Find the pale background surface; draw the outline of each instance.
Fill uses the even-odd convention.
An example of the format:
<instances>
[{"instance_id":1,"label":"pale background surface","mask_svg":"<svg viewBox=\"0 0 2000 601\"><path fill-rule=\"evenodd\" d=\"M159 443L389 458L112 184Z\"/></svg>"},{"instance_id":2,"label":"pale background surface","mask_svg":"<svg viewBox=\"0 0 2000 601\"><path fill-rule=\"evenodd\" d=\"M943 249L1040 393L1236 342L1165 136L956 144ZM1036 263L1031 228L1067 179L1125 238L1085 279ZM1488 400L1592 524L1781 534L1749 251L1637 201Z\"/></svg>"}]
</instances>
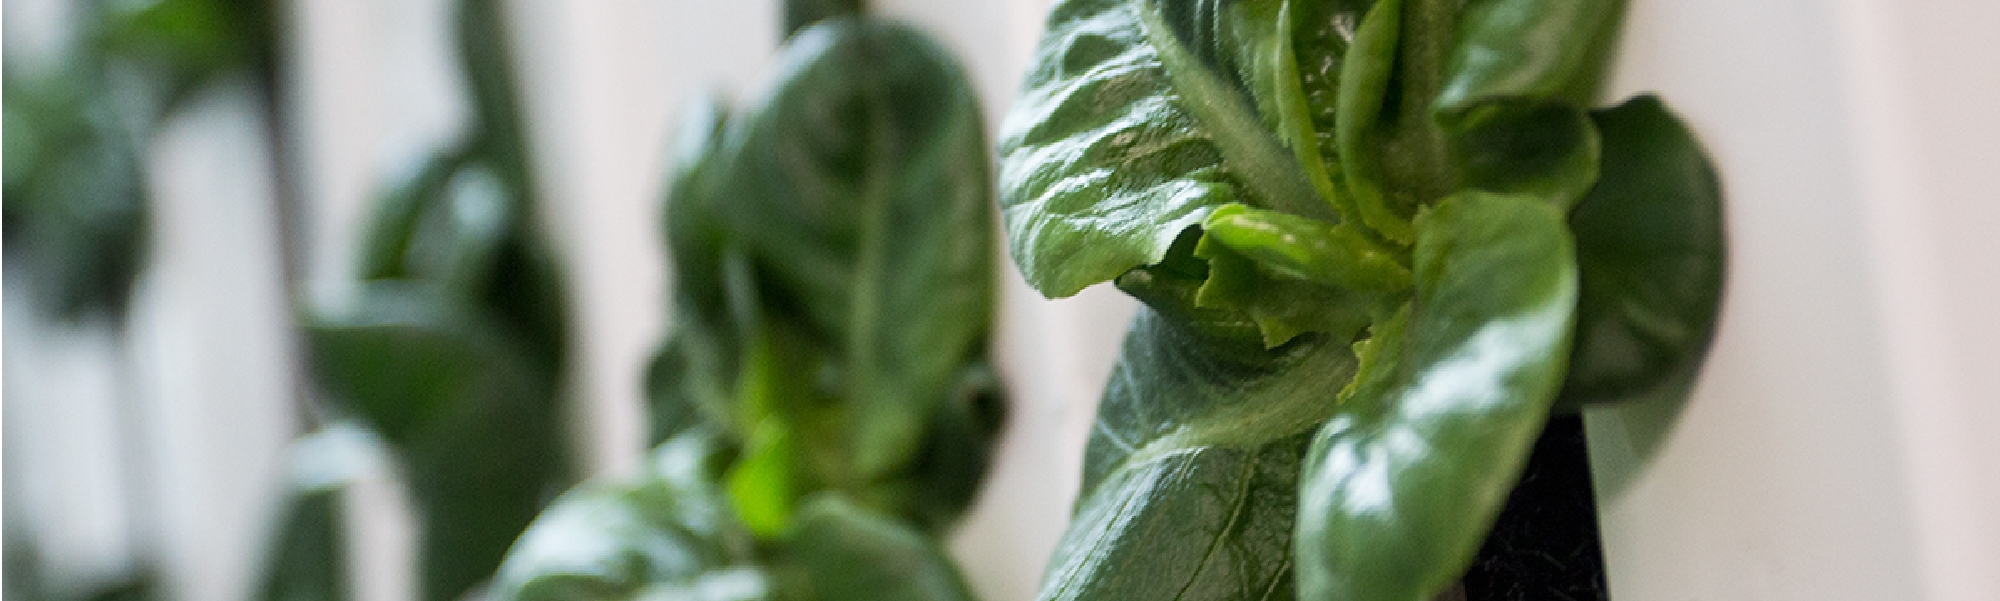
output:
<instances>
[{"instance_id":1,"label":"pale background surface","mask_svg":"<svg viewBox=\"0 0 2000 601\"><path fill-rule=\"evenodd\" d=\"M1985 600L2000 587L2000 377L2000 207L2000 42L2000 4L1975 0L1634 0L1616 91L1659 90L1700 132L1725 175L1733 259L1722 331L1705 377L1674 427L1643 407L1589 415L1613 592L1618 600ZM6 296L6 476L9 522L41 531L52 561L85 572L116 573L142 545L166 551L171 589L185 600L242 599L256 567L293 422L291 349L256 114L246 89L213 91L156 137L150 154L160 206L153 268L140 287L130 343L122 350L105 331L56 337L22 318L20 294ZM630 474L644 445L638 377L664 326L666 292L656 207L666 143L679 108L701 93L751 97L778 42L774 0L513 0L533 135L550 224L569 263L577 337L578 443L598 475ZM450 136L465 113L452 77L443 0L295 0L294 109L310 220L308 296L338 293L373 186ZM1008 268L998 348L1014 395L1013 418L983 499L951 545L986 600L1030 600L1075 491L1083 439L1132 302L1103 287L1063 302L1038 299ZM878 0L879 11L922 23L962 56L996 126L1037 39L1048 0ZM368 601L410 600L409 529L396 488L379 478L351 495L351 510L371 517L354 538L360 590ZM5 0L6 52L47 47L64 0ZM137 436L122 436L111 398L121 390L143 391ZM115 500L135 489L157 493L136 510Z\"/></svg>"}]
</instances>

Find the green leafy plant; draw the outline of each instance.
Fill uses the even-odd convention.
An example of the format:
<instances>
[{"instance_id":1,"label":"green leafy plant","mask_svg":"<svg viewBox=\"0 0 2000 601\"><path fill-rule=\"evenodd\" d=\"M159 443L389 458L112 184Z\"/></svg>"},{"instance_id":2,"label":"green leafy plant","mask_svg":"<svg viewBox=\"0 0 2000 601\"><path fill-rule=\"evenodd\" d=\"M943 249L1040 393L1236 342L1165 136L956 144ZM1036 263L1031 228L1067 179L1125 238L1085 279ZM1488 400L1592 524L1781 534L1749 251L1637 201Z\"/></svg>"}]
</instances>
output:
<instances>
[{"instance_id":1,"label":"green leafy plant","mask_svg":"<svg viewBox=\"0 0 2000 601\"><path fill-rule=\"evenodd\" d=\"M314 308L304 321L314 374L332 402L329 413L373 432L402 464L418 519L421 599L455 600L489 579L515 538L574 477L564 440L561 381L566 366L566 321L560 271L536 224L537 192L531 174L500 7L492 0L465 0L458 7L457 38L474 110L474 121L462 141L428 159L411 177L382 197L363 248L357 283L351 295ZM342 554L337 548L310 554L276 547L263 589L273 598L340 593L311 579L285 582L287 575L325 579L313 563ZM324 490L297 491L279 535L289 538L314 525L338 523Z\"/></svg>"},{"instance_id":2,"label":"green leafy plant","mask_svg":"<svg viewBox=\"0 0 2000 601\"><path fill-rule=\"evenodd\" d=\"M1353 601L1424 601L1452 587L1479 547L1552 409L1686 391L1711 336L1724 266L1716 176L1689 131L1652 96L1592 111L1623 13L1617 0L1069 0L1055 7L1021 95L1002 130L1001 202L1013 257L1031 286L1049 296L1066 296L1106 280L1143 301L1099 407L1073 522L1051 561L1040 599L1303 599Z\"/></svg>"},{"instance_id":3,"label":"green leafy plant","mask_svg":"<svg viewBox=\"0 0 2000 601\"><path fill-rule=\"evenodd\" d=\"M971 599L936 538L972 501L1002 418L1002 397L985 359L993 299L993 203L988 150L973 90L955 60L925 36L903 25L867 17L838 17L798 30L779 54L776 82L734 118L709 105L684 125L668 193L665 225L675 273L672 333L648 374L657 450L637 481L586 485L564 496L520 539L493 585L496 599Z\"/></svg>"}]
</instances>

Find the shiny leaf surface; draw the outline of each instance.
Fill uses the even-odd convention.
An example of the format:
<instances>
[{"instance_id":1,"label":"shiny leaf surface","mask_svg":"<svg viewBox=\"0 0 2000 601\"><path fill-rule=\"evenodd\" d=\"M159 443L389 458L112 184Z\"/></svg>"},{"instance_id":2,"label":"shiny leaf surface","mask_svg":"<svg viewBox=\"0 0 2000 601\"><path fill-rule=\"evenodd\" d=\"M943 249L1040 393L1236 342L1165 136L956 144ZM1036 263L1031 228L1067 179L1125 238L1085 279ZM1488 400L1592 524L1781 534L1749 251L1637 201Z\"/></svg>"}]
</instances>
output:
<instances>
[{"instance_id":1,"label":"shiny leaf surface","mask_svg":"<svg viewBox=\"0 0 2000 601\"><path fill-rule=\"evenodd\" d=\"M1540 198L1470 193L1456 194L1419 219L1414 268L1415 294L1407 311L1379 325L1362 348L1363 370L1344 393L1339 412L1316 433L1301 474L1296 545L1301 599L1316 600L1425 601L1450 586L1464 570L1502 504L1545 421L1564 374L1577 293L1574 247L1560 213Z\"/></svg>"},{"instance_id":2,"label":"shiny leaf surface","mask_svg":"<svg viewBox=\"0 0 2000 601\"><path fill-rule=\"evenodd\" d=\"M1576 396L1685 383L1710 328L1720 245L1660 243L1700 227L1699 148L1587 110L1603 79L1624 7L1621 0L1401 0L1316 2L1277 0L1071 0L1055 6L1020 97L1001 130L1001 202L1012 256L1032 288L1056 298L1108 279L1146 304L1100 406L1076 517L1046 576L1041 598L1249 599L1291 595L1348 601L1423 600L1450 587L1478 547L1565 378L1573 327L1603 329L1602 340L1578 342ZM1224 444L1157 443L1163 430L1189 432L1187 407L1211 405L1260 436ZM1288 372L1280 358L1312 348L1348 363L1348 369ZM1647 187L1682 197L1679 208L1632 208ZM1302 449L1282 434L1321 430L1301 464ZM1676 232L1638 232L1640 214ZM1266 390L1290 390L1319 399L1309 404ZM1670 279L1685 287L1686 297L1663 295ZM1643 270L1660 280L1620 281Z\"/></svg>"}]
</instances>

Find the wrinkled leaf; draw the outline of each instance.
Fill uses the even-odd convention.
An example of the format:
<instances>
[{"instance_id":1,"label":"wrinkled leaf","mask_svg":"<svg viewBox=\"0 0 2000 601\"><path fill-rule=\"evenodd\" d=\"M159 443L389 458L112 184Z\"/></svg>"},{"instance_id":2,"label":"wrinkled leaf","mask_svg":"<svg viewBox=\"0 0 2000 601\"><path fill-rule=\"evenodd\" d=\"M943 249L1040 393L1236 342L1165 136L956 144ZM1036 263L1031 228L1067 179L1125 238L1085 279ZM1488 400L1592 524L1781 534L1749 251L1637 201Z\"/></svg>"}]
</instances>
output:
<instances>
[{"instance_id":1,"label":"wrinkled leaf","mask_svg":"<svg viewBox=\"0 0 2000 601\"><path fill-rule=\"evenodd\" d=\"M1308 432L1334 411L1334 390L1354 373L1355 363L1346 341L1311 334L1269 351L1256 339L1217 339L1150 309L1141 309L1111 377L1086 452L1084 480L1072 526L1058 546L1038 597L1044 601L1082 599L1258 599L1291 594L1289 534L1296 505L1294 486Z\"/></svg>"},{"instance_id":2,"label":"wrinkled leaf","mask_svg":"<svg viewBox=\"0 0 2000 601\"><path fill-rule=\"evenodd\" d=\"M1686 387L1694 377L1714 332L1726 263L1721 198L1717 176L1690 131L1653 96L1643 96L1594 115L1605 141L1603 176L1569 218L1577 240L1581 282L1576 341L1560 404L1573 408L1582 404L1634 399Z\"/></svg>"},{"instance_id":3,"label":"wrinkled leaf","mask_svg":"<svg viewBox=\"0 0 2000 601\"><path fill-rule=\"evenodd\" d=\"M1378 325L1361 350L1362 371L1343 394L1339 411L1315 436L1300 477L1296 539L1300 597L1309 600L1370 601L1426 601L1452 584L1464 570L1503 503L1545 421L1564 372L1578 291L1574 249L1560 212L1541 199L1470 192L1454 195L1419 220L1414 266L1415 296L1406 312Z\"/></svg>"},{"instance_id":4,"label":"wrinkled leaf","mask_svg":"<svg viewBox=\"0 0 2000 601\"><path fill-rule=\"evenodd\" d=\"M1293 39L1289 11L1276 2L1158 4L1150 1L1076 0L1055 8L1020 96L1003 125L1001 135L1001 202L1013 257L1031 286L1049 297L1067 296L1138 267L1160 263L1183 231L1200 223L1213 208L1231 202L1327 220L1336 219L1327 164L1302 170L1301 159L1324 158L1301 78L1281 69L1301 63L1296 48L1307 48L1306 61L1342 44L1319 39Z\"/></svg>"}]
</instances>

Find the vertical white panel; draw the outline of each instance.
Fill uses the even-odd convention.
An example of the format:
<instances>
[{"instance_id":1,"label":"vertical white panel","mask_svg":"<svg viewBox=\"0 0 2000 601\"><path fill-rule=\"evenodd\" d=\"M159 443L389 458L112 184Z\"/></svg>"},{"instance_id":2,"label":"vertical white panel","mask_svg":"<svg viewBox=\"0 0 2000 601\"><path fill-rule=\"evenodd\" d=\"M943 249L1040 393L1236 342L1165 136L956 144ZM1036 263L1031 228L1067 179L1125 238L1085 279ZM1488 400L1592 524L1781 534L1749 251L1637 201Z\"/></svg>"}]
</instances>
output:
<instances>
[{"instance_id":1,"label":"vertical white panel","mask_svg":"<svg viewBox=\"0 0 2000 601\"><path fill-rule=\"evenodd\" d=\"M261 112L253 93L240 84L201 92L189 106L162 124L148 150L149 186L153 204L151 273L137 300L132 334L139 353L147 410L141 418L151 431L150 470L162 525L157 559L163 562L169 592L177 599L238 599L246 595L256 571L282 474L281 452L294 430L291 340Z\"/></svg>"},{"instance_id":2,"label":"vertical white panel","mask_svg":"<svg viewBox=\"0 0 2000 601\"><path fill-rule=\"evenodd\" d=\"M1855 0L1841 3L1847 92L1853 97L1860 189L1867 199L1873 277L1881 307L1892 392L1906 455L1905 495L1910 499L1926 598L1944 601L1987 599L2000 590L2000 435L2000 345L2000 265L1993 260L2000 255L2000 203L1993 202L2000 175L1992 166L2000 156L2000 117L1991 108L2000 95L2000 57L1989 31L2000 22L2000 4L1952 0L1897 1Z\"/></svg>"},{"instance_id":3,"label":"vertical white panel","mask_svg":"<svg viewBox=\"0 0 2000 601\"><path fill-rule=\"evenodd\" d=\"M131 392L123 385L130 365L117 333L109 324L98 322L69 325L47 323L34 304L25 281L11 280L5 300L5 446L6 514L8 543L33 543L49 583L60 594L80 593L69 588L129 576L143 535L134 529L151 515L134 515L135 483L128 481L134 441L128 439L132 403L121 396Z\"/></svg>"},{"instance_id":4,"label":"vertical white panel","mask_svg":"<svg viewBox=\"0 0 2000 601\"><path fill-rule=\"evenodd\" d=\"M1634 3L1617 88L1658 90L1693 123L1721 167L1728 204L1732 264L1720 334L1703 379L1676 425L1671 411L1642 407L1597 411L1588 416L1613 593L1619 599L1987 599L1995 588L1994 470L1991 362L1994 328L1994 211L1989 188L1999 131L1989 109L1998 70L1984 29L1994 23L1992 8L1938 1L1917 10L1905 2L1722 2Z\"/></svg>"}]
</instances>

